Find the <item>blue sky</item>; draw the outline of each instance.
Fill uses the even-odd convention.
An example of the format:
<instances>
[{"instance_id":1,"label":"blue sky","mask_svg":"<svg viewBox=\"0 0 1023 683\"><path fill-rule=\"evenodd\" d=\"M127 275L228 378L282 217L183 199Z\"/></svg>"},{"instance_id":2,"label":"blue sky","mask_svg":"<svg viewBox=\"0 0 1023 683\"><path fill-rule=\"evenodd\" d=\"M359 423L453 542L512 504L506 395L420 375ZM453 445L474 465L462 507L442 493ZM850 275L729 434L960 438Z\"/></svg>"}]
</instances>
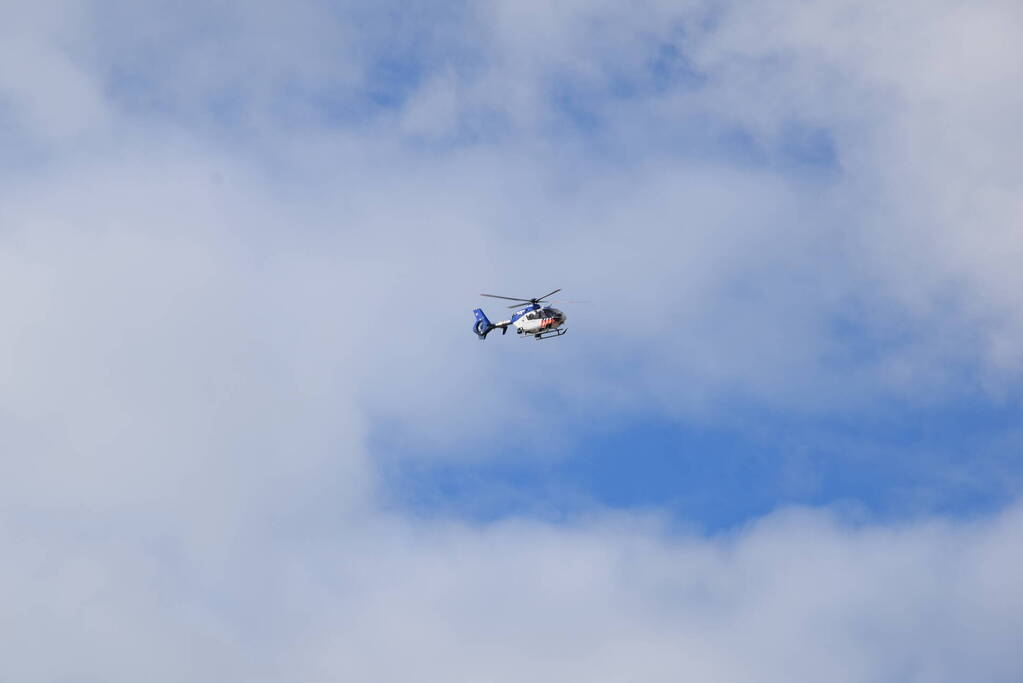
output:
<instances>
[{"instance_id":1,"label":"blue sky","mask_svg":"<svg viewBox=\"0 0 1023 683\"><path fill-rule=\"evenodd\" d=\"M888 404L884 414L843 422L842 418L802 419L761 413L734 415L724 424L697 424L634 418L599 426L562 425L571 435L568 448L522 454L513 435L497 433L490 458L482 462L451 462L387 445L383 436L378 450L388 455L384 478L392 489L393 503L424 515L462 515L485 520L530 513L557 519L586 513L596 506L665 511L680 525L696 525L711 533L728 530L788 505L837 506L858 519L894 520L935 515L971 518L999 510L1018 497L1019 412L1017 408L966 401L927 410L910 411Z\"/></svg>"},{"instance_id":2,"label":"blue sky","mask_svg":"<svg viewBox=\"0 0 1023 683\"><path fill-rule=\"evenodd\" d=\"M12 10L0 33L0 420L0 603L1 678L23 681L426 680L1019 681L1023 594L1019 588L1023 351L1020 120L1021 9L1011 2L675 2L289 3L53 3ZM472 335L472 307L499 313L479 292L528 296L563 287L569 333L549 342Z\"/></svg>"}]
</instances>

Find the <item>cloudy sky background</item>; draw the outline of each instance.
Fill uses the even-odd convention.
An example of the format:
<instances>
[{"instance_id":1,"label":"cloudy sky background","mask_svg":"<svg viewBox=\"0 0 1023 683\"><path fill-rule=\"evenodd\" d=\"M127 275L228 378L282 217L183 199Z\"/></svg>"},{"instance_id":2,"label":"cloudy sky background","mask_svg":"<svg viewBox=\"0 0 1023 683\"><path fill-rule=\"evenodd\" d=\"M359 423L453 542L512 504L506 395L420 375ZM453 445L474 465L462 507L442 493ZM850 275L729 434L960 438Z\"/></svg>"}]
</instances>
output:
<instances>
[{"instance_id":1,"label":"cloudy sky background","mask_svg":"<svg viewBox=\"0 0 1023 683\"><path fill-rule=\"evenodd\" d=\"M87 2L5 3L0 31L0 567L0 678L23 681L425 680L1018 681L1023 675L1021 448L1023 365L1023 144L1020 140L1023 8L1016 2L515 2L466 3L328 2ZM590 305L567 305L569 335L544 344L497 336L480 345L470 330L479 291L530 297L557 287Z\"/></svg>"}]
</instances>

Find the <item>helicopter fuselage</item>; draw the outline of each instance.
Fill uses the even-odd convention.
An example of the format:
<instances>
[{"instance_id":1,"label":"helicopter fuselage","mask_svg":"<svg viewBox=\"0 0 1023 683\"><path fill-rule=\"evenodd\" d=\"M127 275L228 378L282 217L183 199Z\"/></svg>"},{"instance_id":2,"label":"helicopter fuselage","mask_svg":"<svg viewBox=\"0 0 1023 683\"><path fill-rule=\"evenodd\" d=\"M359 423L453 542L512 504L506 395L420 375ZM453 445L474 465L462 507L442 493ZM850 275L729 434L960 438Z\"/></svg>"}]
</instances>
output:
<instances>
[{"instance_id":1,"label":"helicopter fuselage","mask_svg":"<svg viewBox=\"0 0 1023 683\"><path fill-rule=\"evenodd\" d=\"M515 326L517 334L525 334L540 335L557 330L566 320L565 314L560 310L550 307L529 306L516 312L508 322Z\"/></svg>"}]
</instances>

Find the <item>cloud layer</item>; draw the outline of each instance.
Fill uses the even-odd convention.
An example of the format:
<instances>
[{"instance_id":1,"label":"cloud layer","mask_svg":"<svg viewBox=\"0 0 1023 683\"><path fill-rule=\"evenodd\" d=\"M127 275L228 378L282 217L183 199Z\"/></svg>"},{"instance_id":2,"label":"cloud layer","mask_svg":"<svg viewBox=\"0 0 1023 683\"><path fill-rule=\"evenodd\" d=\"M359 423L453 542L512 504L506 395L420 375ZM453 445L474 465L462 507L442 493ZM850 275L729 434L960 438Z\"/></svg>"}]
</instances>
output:
<instances>
[{"instance_id":1,"label":"cloud layer","mask_svg":"<svg viewBox=\"0 0 1023 683\"><path fill-rule=\"evenodd\" d=\"M821 512L793 511L768 517L743 532L714 540L662 535L653 524L613 517L559 528L518 521L477 528L380 518L331 527L331 533L289 526L286 518L267 513L246 534L222 536L217 548L200 548L175 538L110 532L119 523L82 524L58 534L42 525L6 525L3 544L14 551L3 569L5 674L20 680L213 680L242 677L251 680L336 680L339 676L398 682L412 676L500 681L586 679L667 681L694 675L726 681L782 681L794 679L955 681L971 674L992 681L1015 681L1022 674L1015 644L1023 613L1017 578L1022 517L1018 508L979 523L930 522L886 528L849 525Z\"/></svg>"},{"instance_id":2,"label":"cloud layer","mask_svg":"<svg viewBox=\"0 0 1023 683\"><path fill-rule=\"evenodd\" d=\"M1018 505L986 519L856 523L825 510L785 510L719 538L668 532L657 519L607 510L556 524L518 518L480 526L384 511L377 441L409 457L504 458L494 439L528 425L553 436L523 443L541 461L570 447L579 425L646 415L725 426L750 405L765 414L868 420L894 403L919 409L967 400L979 406L1016 406L1021 365L1019 116L1020 8L1012 2L870 4L813 3L527 3L425 5L302 2L282 9L228 1L184 9L164 3L57 3L15 10L0 31L0 466L0 545L4 546L1 678L21 680L408 680L678 680L1019 680L1013 637L1023 625L1023 594L1014 584L1022 522ZM569 311L572 334L547 347L505 338L481 346L468 331L478 290L526 296L557 287L596 304Z\"/></svg>"}]
</instances>

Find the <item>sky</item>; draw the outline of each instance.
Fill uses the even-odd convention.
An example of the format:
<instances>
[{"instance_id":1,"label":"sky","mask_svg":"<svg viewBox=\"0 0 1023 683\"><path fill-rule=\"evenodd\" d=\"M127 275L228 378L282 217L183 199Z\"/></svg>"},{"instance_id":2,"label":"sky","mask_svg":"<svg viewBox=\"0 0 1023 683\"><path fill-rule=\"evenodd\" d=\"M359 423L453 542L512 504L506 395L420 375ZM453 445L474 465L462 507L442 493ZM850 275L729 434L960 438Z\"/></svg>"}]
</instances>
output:
<instances>
[{"instance_id":1,"label":"sky","mask_svg":"<svg viewBox=\"0 0 1023 683\"><path fill-rule=\"evenodd\" d=\"M0 653L0 680L35 681L648 681L1021 681L1023 542L1023 176L1018 122L1023 116L1023 6L1013 1L696 0L411 2L299 0L292 2L51 1L7 4L0 27ZM568 334L546 342L471 333L475 306L499 319L502 306L479 292L528 297L563 288Z\"/></svg>"}]
</instances>

